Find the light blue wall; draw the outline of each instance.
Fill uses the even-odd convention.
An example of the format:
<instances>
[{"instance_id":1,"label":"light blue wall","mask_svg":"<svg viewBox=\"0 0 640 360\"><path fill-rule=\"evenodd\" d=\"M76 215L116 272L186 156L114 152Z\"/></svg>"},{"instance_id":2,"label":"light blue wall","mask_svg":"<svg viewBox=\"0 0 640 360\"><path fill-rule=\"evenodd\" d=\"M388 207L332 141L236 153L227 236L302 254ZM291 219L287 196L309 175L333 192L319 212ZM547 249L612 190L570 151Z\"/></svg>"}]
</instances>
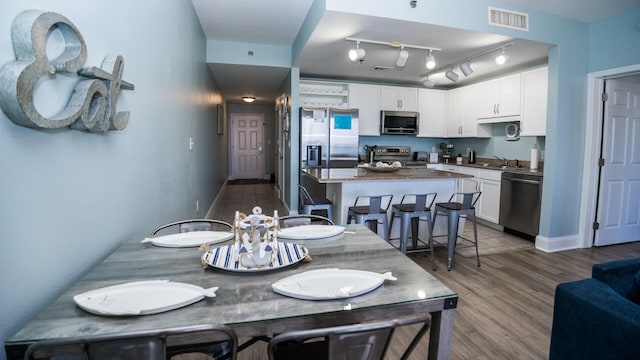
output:
<instances>
[{"instance_id":1,"label":"light blue wall","mask_svg":"<svg viewBox=\"0 0 640 360\"><path fill-rule=\"evenodd\" d=\"M131 239L143 239L155 227L174 220L204 216L227 176L227 144L225 137L216 135L215 107L222 99L205 62L205 40L190 0L126 1L24 0L0 2L0 65L15 60L9 30L16 15L25 9L38 9L60 13L70 19L82 33L88 49L87 66L99 66L106 54L119 54L124 56L124 79L135 84L135 91L121 91L117 109L131 111L130 123L124 131L101 134L91 134L75 130L43 131L17 126L0 111L0 225L2 242L0 258L0 342L13 335L22 325L122 242ZM66 101L72 89L50 93L37 93L36 100L44 106ZM194 137L195 151L188 151L188 139ZM194 206L197 199L201 205L198 212ZM4 351L0 351L0 359L5 359Z\"/></svg>"},{"instance_id":2,"label":"light blue wall","mask_svg":"<svg viewBox=\"0 0 640 360\"><path fill-rule=\"evenodd\" d=\"M637 7L622 14L604 19L589 25L589 72L593 72L632 65L640 63L640 7Z\"/></svg>"}]
</instances>

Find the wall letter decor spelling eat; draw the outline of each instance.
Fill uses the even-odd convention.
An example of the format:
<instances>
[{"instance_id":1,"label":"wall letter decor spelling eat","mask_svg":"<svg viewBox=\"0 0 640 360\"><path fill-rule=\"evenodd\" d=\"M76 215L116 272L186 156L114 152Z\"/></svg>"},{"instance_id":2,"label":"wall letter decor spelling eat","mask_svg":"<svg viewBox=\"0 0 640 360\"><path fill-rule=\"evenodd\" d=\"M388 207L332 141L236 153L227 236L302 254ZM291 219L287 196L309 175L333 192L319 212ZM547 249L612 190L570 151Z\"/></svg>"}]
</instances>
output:
<instances>
[{"instance_id":1,"label":"wall letter decor spelling eat","mask_svg":"<svg viewBox=\"0 0 640 360\"><path fill-rule=\"evenodd\" d=\"M130 112L116 112L116 105L120 89L133 90L134 85L123 80L123 56L107 56L100 67L83 67L87 58L87 49L81 33L68 19L58 13L28 10L19 14L13 21L11 31L16 60L6 64L0 68L0 106L6 115L16 124L27 127L53 129L68 127L95 132L105 132L109 130L122 130L127 126ZM66 106L61 112L50 118L43 117L34 106L34 90L39 79L45 76L53 76L57 73L76 73L81 78L76 85ZM64 51L56 59L48 59L46 51L47 36L55 29L59 30L64 40Z\"/></svg>"}]
</instances>

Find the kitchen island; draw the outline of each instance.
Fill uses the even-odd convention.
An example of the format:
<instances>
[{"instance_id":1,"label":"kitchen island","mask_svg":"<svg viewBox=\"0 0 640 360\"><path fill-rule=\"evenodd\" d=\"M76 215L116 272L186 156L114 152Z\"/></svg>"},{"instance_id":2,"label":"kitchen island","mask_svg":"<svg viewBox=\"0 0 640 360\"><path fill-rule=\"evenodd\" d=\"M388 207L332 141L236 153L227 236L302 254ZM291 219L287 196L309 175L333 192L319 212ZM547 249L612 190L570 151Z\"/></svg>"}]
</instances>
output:
<instances>
[{"instance_id":1,"label":"kitchen island","mask_svg":"<svg viewBox=\"0 0 640 360\"><path fill-rule=\"evenodd\" d=\"M436 202L447 202L452 194L457 191L457 183L459 179L472 177L474 176L451 172L430 169L424 168L405 168L392 172L376 172L362 168L308 168L302 170L304 174L319 183L326 185L326 197L334 203L334 222L342 224L346 224L348 207L353 205L357 196L370 195L382 195L389 194L393 195L393 203L400 203L404 194L428 193L437 192ZM442 233L438 224L436 234ZM398 232L399 224L392 229ZM392 234L392 238L398 235ZM442 226L443 230L447 228Z\"/></svg>"}]
</instances>

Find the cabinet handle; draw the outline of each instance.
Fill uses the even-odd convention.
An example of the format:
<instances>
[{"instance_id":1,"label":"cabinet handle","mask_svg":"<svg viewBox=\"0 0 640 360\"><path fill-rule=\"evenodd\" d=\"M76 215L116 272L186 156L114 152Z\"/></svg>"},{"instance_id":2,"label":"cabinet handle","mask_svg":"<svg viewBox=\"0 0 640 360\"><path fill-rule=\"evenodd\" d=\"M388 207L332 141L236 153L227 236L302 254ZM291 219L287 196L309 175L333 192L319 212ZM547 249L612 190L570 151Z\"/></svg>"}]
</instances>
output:
<instances>
[{"instance_id":1,"label":"cabinet handle","mask_svg":"<svg viewBox=\"0 0 640 360\"><path fill-rule=\"evenodd\" d=\"M500 104L497 104L496 106L497 110L497 114L500 114Z\"/></svg>"}]
</instances>

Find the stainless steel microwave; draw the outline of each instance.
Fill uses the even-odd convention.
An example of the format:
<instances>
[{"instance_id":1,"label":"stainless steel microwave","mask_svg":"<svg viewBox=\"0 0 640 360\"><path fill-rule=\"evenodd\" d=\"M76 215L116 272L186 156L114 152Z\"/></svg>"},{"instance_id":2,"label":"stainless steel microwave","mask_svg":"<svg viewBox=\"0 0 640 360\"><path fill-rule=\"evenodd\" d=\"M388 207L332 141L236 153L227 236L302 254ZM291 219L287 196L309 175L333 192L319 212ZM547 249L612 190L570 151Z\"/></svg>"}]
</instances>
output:
<instances>
[{"instance_id":1,"label":"stainless steel microwave","mask_svg":"<svg viewBox=\"0 0 640 360\"><path fill-rule=\"evenodd\" d=\"M418 133L419 119L419 112L397 111L382 111L381 113L381 134L414 135Z\"/></svg>"}]
</instances>

